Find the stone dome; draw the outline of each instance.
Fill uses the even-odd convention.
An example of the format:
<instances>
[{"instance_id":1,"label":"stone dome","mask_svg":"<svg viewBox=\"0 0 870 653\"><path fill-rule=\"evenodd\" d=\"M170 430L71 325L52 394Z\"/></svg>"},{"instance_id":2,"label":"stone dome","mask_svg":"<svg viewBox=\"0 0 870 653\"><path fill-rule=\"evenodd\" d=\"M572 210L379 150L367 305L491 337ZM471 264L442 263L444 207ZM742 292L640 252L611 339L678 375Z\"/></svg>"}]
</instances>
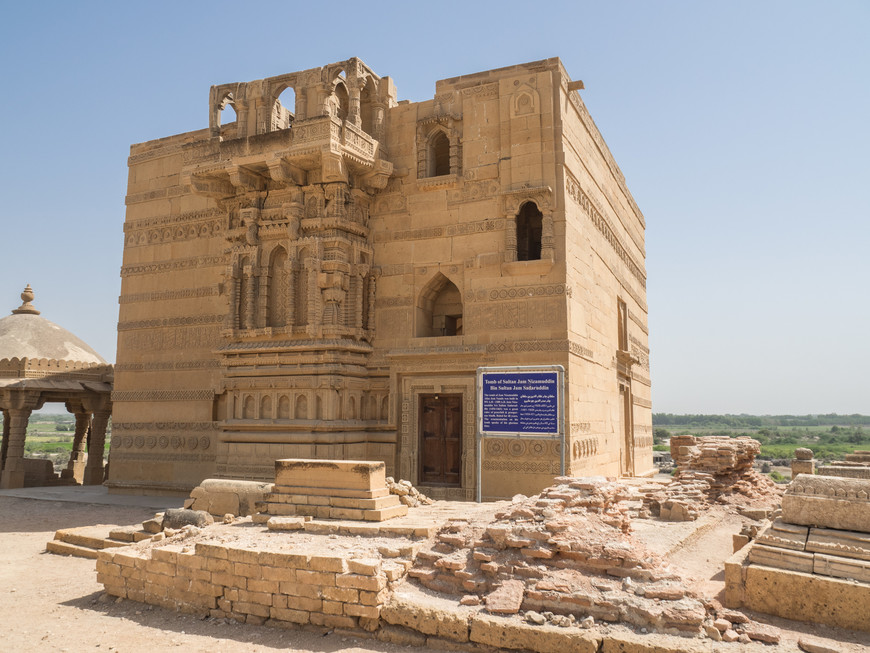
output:
<instances>
[{"instance_id":1,"label":"stone dome","mask_svg":"<svg viewBox=\"0 0 870 653\"><path fill-rule=\"evenodd\" d=\"M12 358L37 360L41 359L72 362L88 365L92 364L103 365L108 364L98 353L82 340L64 328L40 316L40 312L31 303L35 294L29 284L21 295L23 303L19 308L12 311L12 315L0 319L0 360Z\"/></svg>"}]
</instances>

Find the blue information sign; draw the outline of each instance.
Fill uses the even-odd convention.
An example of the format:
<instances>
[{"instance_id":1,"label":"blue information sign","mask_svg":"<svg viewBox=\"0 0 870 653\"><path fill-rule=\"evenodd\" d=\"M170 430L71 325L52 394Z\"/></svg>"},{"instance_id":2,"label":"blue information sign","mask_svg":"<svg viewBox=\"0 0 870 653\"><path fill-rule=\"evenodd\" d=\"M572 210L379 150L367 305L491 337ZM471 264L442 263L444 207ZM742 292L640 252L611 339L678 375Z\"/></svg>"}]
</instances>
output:
<instances>
[{"instance_id":1,"label":"blue information sign","mask_svg":"<svg viewBox=\"0 0 870 653\"><path fill-rule=\"evenodd\" d=\"M558 372L500 371L498 372L481 372L481 412L483 433L540 434L559 434L559 376Z\"/></svg>"}]
</instances>

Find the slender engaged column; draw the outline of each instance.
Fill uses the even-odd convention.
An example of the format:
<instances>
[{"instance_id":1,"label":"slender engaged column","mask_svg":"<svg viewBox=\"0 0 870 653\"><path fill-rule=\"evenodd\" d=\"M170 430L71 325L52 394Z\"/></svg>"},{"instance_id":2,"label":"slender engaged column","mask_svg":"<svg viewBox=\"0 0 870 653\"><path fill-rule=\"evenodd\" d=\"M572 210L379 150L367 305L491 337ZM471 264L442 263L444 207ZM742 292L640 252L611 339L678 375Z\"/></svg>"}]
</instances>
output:
<instances>
[{"instance_id":1,"label":"slender engaged column","mask_svg":"<svg viewBox=\"0 0 870 653\"><path fill-rule=\"evenodd\" d=\"M99 410L94 412L91 428L91 436L88 449L88 458L84 476L84 485L98 485L103 483L103 457L104 453L106 429L111 412L110 410Z\"/></svg>"}]
</instances>

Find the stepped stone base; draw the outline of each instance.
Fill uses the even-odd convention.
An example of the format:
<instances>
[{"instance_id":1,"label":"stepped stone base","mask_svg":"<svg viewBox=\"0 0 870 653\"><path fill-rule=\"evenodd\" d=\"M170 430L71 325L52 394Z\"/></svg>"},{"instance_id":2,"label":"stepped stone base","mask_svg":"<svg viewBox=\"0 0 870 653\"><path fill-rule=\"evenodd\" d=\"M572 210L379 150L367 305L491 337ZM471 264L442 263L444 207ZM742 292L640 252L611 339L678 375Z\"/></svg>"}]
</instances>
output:
<instances>
[{"instance_id":1,"label":"stepped stone base","mask_svg":"<svg viewBox=\"0 0 870 653\"><path fill-rule=\"evenodd\" d=\"M397 496L390 493L386 486L385 463L377 461L285 459L275 461L275 482L271 492L266 493L259 512L267 515L282 517L309 517L319 519L334 519L364 521L381 521L406 515L409 510Z\"/></svg>"}]
</instances>

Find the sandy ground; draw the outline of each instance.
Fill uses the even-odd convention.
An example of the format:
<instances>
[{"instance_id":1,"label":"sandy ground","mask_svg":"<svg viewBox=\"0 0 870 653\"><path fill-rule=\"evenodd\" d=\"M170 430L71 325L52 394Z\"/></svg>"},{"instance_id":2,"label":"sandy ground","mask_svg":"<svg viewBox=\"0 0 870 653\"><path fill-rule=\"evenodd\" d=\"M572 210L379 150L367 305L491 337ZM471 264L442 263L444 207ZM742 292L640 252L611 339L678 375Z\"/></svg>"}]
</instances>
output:
<instances>
[{"instance_id":1,"label":"sandy ground","mask_svg":"<svg viewBox=\"0 0 870 653\"><path fill-rule=\"evenodd\" d=\"M208 619L204 620L125 600L104 599L101 585L97 584L93 560L45 554L45 545L59 528L100 524L130 525L152 516L154 511L144 508L23 499L0 496L0 634L0 650L10 653L41 651L77 653L81 651L155 652L174 649L192 653L291 651L344 652L396 652L410 649L383 643L316 632L259 627Z\"/></svg>"}]
</instances>

